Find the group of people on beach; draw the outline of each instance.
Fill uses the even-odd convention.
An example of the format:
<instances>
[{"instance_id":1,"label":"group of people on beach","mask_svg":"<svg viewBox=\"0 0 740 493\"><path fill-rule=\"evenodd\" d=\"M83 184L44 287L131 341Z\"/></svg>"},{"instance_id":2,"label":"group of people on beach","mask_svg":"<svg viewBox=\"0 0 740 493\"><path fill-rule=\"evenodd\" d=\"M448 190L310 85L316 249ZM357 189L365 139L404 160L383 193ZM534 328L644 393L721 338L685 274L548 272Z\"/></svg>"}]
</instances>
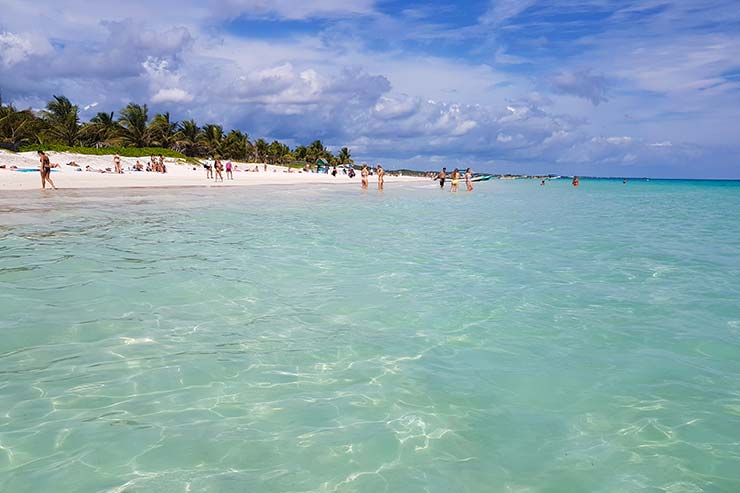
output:
<instances>
[{"instance_id":1,"label":"group of people on beach","mask_svg":"<svg viewBox=\"0 0 740 493\"><path fill-rule=\"evenodd\" d=\"M233 180L233 171L235 167L229 159L225 164L220 161L217 157L212 163L210 159L206 160L203 166L206 171L206 179L212 179L217 182L219 181L223 182L224 180L223 173L225 169L227 179Z\"/></svg>"},{"instance_id":2,"label":"group of people on beach","mask_svg":"<svg viewBox=\"0 0 740 493\"><path fill-rule=\"evenodd\" d=\"M153 154L145 167L138 159L133 167L133 171L143 171L150 172L167 173L167 169L162 155L156 158ZM113 160L116 167L116 173L122 173L120 165L120 158L117 153Z\"/></svg>"},{"instance_id":3,"label":"group of people on beach","mask_svg":"<svg viewBox=\"0 0 740 493\"><path fill-rule=\"evenodd\" d=\"M459 188L460 172L458 168L455 168L451 174L451 183L450 192L458 192ZM467 168L466 172L464 173L464 177L468 193L474 189L472 181L473 174L471 168ZM443 167L439 174L433 179L439 181L440 188L444 188L444 185L447 178L447 171L445 167Z\"/></svg>"},{"instance_id":4,"label":"group of people on beach","mask_svg":"<svg viewBox=\"0 0 740 493\"><path fill-rule=\"evenodd\" d=\"M224 164L217 158L212 161L208 158L202 166L206 171L206 178L224 182L223 173L225 169L227 180L233 180L233 171L236 167L230 160ZM50 159L43 151L39 150L40 170L43 190L47 183L56 191L56 187L51 178L51 168L57 166L50 163ZM133 167L133 171L150 171L162 173L167 173L164 158L161 154L159 157L151 156L146 168L137 160ZM363 164L361 171L361 186L363 190L369 189L369 175L372 174L367 164ZM459 187L460 171L456 167L451 175L451 192L457 192ZM377 176L378 190L384 190L384 183L385 171L382 166L378 165L375 172ZM464 177L468 192L473 190L472 179L473 174L470 168L467 168ZM113 160L115 172L119 174L123 173L120 155L116 153ZM445 167L440 172L434 179L439 181L440 188L443 188L447 177L447 171ZM331 175L336 176L336 166ZM266 172L268 164L263 164ZM88 165L87 170L92 170ZM256 166L255 171L260 171Z\"/></svg>"}]
</instances>

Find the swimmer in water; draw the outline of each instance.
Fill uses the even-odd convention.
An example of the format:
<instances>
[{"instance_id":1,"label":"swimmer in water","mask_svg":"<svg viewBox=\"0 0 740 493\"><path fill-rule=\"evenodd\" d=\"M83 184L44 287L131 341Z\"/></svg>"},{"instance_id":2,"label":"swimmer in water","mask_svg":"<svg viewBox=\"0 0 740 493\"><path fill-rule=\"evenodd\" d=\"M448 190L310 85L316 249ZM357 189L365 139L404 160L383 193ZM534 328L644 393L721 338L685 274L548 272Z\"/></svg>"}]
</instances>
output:
<instances>
[{"instance_id":1,"label":"swimmer in water","mask_svg":"<svg viewBox=\"0 0 740 493\"><path fill-rule=\"evenodd\" d=\"M572 184L574 187L578 187L579 185L579 180L578 176L574 176Z\"/></svg>"}]
</instances>

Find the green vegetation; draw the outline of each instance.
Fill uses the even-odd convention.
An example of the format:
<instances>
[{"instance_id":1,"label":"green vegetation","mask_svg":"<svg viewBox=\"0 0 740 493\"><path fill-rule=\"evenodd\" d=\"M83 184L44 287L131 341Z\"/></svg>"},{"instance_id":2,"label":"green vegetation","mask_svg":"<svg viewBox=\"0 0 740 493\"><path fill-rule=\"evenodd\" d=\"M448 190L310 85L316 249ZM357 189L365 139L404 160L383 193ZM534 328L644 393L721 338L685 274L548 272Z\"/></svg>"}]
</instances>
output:
<instances>
[{"instance_id":1,"label":"green vegetation","mask_svg":"<svg viewBox=\"0 0 740 493\"><path fill-rule=\"evenodd\" d=\"M169 113L157 114L150 119L147 105L130 103L118 112L118 118L114 112L100 112L88 122L80 122L79 108L63 96L54 95L44 111L35 112L30 109L19 110L12 105L4 105L0 98L0 148L21 151L37 150L66 151L84 154L105 155L118 153L122 156L137 157L161 154L168 157L181 158L194 162L196 158L212 157L275 164L289 164L296 167L303 167L307 163L313 166L318 159L324 159L331 165L353 163L350 150L345 146L335 155L325 147L319 139L306 146L300 145L293 149L277 140L270 143L261 138L251 141L247 133L236 130L225 131L222 126L210 122L201 126L193 120L178 122L172 120Z\"/></svg>"}]
</instances>

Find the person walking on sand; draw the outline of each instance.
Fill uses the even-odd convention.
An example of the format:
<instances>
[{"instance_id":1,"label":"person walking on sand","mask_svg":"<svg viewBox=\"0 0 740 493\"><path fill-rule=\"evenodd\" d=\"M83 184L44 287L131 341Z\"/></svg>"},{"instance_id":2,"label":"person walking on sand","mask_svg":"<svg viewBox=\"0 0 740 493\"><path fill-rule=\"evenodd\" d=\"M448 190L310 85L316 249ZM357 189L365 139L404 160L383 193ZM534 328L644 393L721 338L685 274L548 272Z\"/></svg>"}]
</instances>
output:
<instances>
[{"instance_id":1,"label":"person walking on sand","mask_svg":"<svg viewBox=\"0 0 740 493\"><path fill-rule=\"evenodd\" d=\"M114 165L115 173L120 174L124 172L122 172L121 163L121 159L118 153L115 153L113 161L114 161Z\"/></svg>"},{"instance_id":2,"label":"person walking on sand","mask_svg":"<svg viewBox=\"0 0 740 493\"><path fill-rule=\"evenodd\" d=\"M39 150L38 153L40 161L40 171L41 177L42 189L46 188L46 181L51 185L52 189L57 190L51 178L51 167L50 161L48 157L43 151Z\"/></svg>"},{"instance_id":3,"label":"person walking on sand","mask_svg":"<svg viewBox=\"0 0 740 493\"><path fill-rule=\"evenodd\" d=\"M367 164L363 164L363 166L361 172L361 185L362 189L367 189L368 187L368 171Z\"/></svg>"},{"instance_id":4,"label":"person walking on sand","mask_svg":"<svg viewBox=\"0 0 740 493\"><path fill-rule=\"evenodd\" d=\"M215 176L214 181L219 181L224 182L222 173L223 169L223 166L220 160L221 159L217 159L216 158L214 167L215 169Z\"/></svg>"},{"instance_id":5,"label":"person walking on sand","mask_svg":"<svg viewBox=\"0 0 740 493\"><path fill-rule=\"evenodd\" d=\"M385 172L381 165L377 165L378 185L378 190L383 190L384 188L384 176Z\"/></svg>"},{"instance_id":6,"label":"person walking on sand","mask_svg":"<svg viewBox=\"0 0 740 493\"><path fill-rule=\"evenodd\" d=\"M233 180L232 165L231 161L230 160L226 163L225 167L227 178L228 179Z\"/></svg>"},{"instance_id":7,"label":"person walking on sand","mask_svg":"<svg viewBox=\"0 0 740 493\"><path fill-rule=\"evenodd\" d=\"M472 184L472 178L473 174L471 168L467 168L467 169L465 173L465 179L467 190L468 192L473 191L474 188Z\"/></svg>"},{"instance_id":8,"label":"person walking on sand","mask_svg":"<svg viewBox=\"0 0 740 493\"><path fill-rule=\"evenodd\" d=\"M433 179L435 180L439 180L440 186L440 188L444 188L444 185L446 177L446 167L443 167L439 174Z\"/></svg>"},{"instance_id":9,"label":"person walking on sand","mask_svg":"<svg viewBox=\"0 0 740 493\"><path fill-rule=\"evenodd\" d=\"M458 190L458 184L460 176L460 174L458 168L455 168L452 174L451 188L450 192L457 192Z\"/></svg>"},{"instance_id":10,"label":"person walking on sand","mask_svg":"<svg viewBox=\"0 0 740 493\"><path fill-rule=\"evenodd\" d=\"M206 171L206 178L209 179L213 178L212 165L210 159L206 159L204 164L203 165L203 166Z\"/></svg>"}]
</instances>

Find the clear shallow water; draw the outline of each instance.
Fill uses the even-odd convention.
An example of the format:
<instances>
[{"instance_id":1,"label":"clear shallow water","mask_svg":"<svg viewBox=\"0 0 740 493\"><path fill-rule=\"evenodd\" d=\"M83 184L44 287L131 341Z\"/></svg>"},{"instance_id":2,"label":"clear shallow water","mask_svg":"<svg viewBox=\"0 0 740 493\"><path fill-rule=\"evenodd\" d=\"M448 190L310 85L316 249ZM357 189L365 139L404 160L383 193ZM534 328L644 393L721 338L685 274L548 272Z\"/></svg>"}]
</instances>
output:
<instances>
[{"instance_id":1,"label":"clear shallow water","mask_svg":"<svg viewBox=\"0 0 740 493\"><path fill-rule=\"evenodd\" d=\"M584 181L577 190L563 180L540 187L536 181L479 183L475 193L454 195L428 187L363 194L353 188L281 189L277 188L38 192L0 196L0 491L131 492L170 491L301 491L734 492L740 490L740 190L738 183Z\"/></svg>"}]
</instances>

